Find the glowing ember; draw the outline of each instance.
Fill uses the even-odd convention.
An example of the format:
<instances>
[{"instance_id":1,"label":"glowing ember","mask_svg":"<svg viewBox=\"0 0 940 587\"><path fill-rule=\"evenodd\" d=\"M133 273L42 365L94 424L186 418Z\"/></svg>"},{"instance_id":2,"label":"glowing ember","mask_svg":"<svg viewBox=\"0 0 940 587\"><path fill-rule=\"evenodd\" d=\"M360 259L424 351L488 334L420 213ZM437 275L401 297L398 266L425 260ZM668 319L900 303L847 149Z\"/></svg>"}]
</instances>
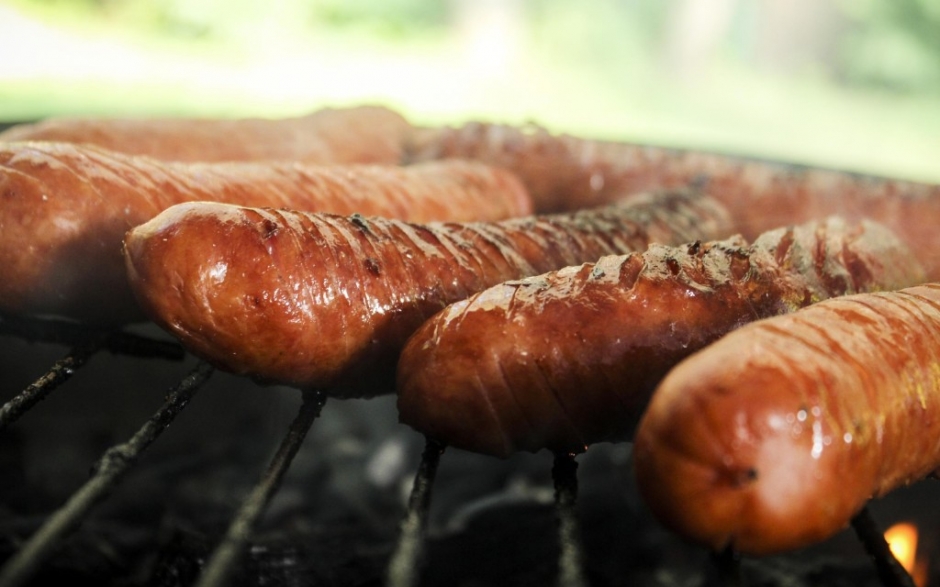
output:
<instances>
[{"instance_id":1,"label":"glowing ember","mask_svg":"<svg viewBox=\"0 0 940 587\"><path fill-rule=\"evenodd\" d=\"M884 535L890 549L899 562L911 575L916 585L922 587L926 584L926 569L923 563L917 560L918 529L913 524L903 522L894 525L887 530Z\"/></svg>"}]
</instances>

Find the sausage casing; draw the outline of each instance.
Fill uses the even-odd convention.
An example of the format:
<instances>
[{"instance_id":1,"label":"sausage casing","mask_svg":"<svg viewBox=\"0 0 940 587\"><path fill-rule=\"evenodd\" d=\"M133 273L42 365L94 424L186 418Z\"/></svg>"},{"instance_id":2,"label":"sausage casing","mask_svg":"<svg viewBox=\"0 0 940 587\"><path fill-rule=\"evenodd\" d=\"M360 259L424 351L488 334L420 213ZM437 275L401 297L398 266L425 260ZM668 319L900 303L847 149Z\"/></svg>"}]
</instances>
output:
<instances>
[{"instance_id":1,"label":"sausage casing","mask_svg":"<svg viewBox=\"0 0 940 587\"><path fill-rule=\"evenodd\" d=\"M865 291L899 288L923 282L923 270L902 243L885 227L869 222L851 225L836 217L767 232L749 246L740 236L720 241L672 247L654 244L646 252L606 257L598 261L496 286L448 307L418 329L403 350L398 367L398 405L401 422L452 446L503 457L517 451L580 452L597 441L628 441L652 391L669 369L685 357L744 323L787 312L828 297Z\"/></svg>"},{"instance_id":2,"label":"sausage casing","mask_svg":"<svg viewBox=\"0 0 940 587\"><path fill-rule=\"evenodd\" d=\"M518 127L502 124L472 122L459 127L417 128L410 136L405 149L405 161L414 162L447 158L463 158L482 161L511 170L520 177L532 196L537 212L548 213L600 206L659 185L655 173L658 169L655 160L644 157L647 152L655 158L661 150L644 148L628 144L590 140L567 135L555 135L536 125ZM676 181L672 187L682 185Z\"/></svg>"},{"instance_id":3,"label":"sausage casing","mask_svg":"<svg viewBox=\"0 0 940 587\"><path fill-rule=\"evenodd\" d=\"M305 116L276 119L249 118L243 119L106 119L54 118L31 124L18 125L0 133L0 141L42 141L92 144L111 151L172 161L206 162L278 160L336 164L353 163L399 164L404 145L412 130L410 124L398 113L380 106L360 106L349 108L326 108Z\"/></svg>"},{"instance_id":4,"label":"sausage casing","mask_svg":"<svg viewBox=\"0 0 940 587\"><path fill-rule=\"evenodd\" d=\"M416 129L408 144L406 157L411 161L450 157L470 158L510 169L521 178L534 198L536 211L554 211L601 205L635 192L695 185L727 207L735 227L748 241L778 227L838 214L850 222L873 218L895 232L921 261L930 280L940 280L940 232L936 228L940 212L940 185L892 179L698 151L675 149L554 134L538 127L515 127L501 124L469 123L464 126Z\"/></svg>"},{"instance_id":5,"label":"sausage casing","mask_svg":"<svg viewBox=\"0 0 940 587\"><path fill-rule=\"evenodd\" d=\"M389 216L420 222L439 220L490 220L527 215L532 207L524 187L511 173L477 163L456 161L408 167L368 165L314 166L295 163L232 163L202 164L170 163L144 157L125 156L93 147L59 143L28 142L0 144L0 264L7 272L0 286L0 311L18 314L56 314L96 323L120 323L144 318L128 288L121 251L122 236L132 227L141 224L171 205L187 201L221 201L254 206L281 206L304 210Z\"/></svg>"},{"instance_id":6,"label":"sausage casing","mask_svg":"<svg viewBox=\"0 0 940 587\"><path fill-rule=\"evenodd\" d=\"M681 242L727 231L726 215L713 201L684 191L637 197L620 205L568 215L521 218L492 223L410 224L391 220L244 208L214 204L177 205L129 233L125 241L128 271L137 297L152 318L180 338L190 350L226 370L299 387L324 389L340 396L367 396L394 390L394 368L401 346L422 322L448 304L500 282L598 258L611 252L641 250L651 242Z\"/></svg>"},{"instance_id":7,"label":"sausage casing","mask_svg":"<svg viewBox=\"0 0 940 587\"><path fill-rule=\"evenodd\" d=\"M826 301L789 315L766 319L739 329L679 364L658 387L636 433L634 454L638 486L655 514L667 525L684 536L717 549L729 546L745 554L765 555L800 548L827 538L843 529L868 500L924 477L940 466L940 284L929 284L897 291L853 295Z\"/></svg>"}]
</instances>

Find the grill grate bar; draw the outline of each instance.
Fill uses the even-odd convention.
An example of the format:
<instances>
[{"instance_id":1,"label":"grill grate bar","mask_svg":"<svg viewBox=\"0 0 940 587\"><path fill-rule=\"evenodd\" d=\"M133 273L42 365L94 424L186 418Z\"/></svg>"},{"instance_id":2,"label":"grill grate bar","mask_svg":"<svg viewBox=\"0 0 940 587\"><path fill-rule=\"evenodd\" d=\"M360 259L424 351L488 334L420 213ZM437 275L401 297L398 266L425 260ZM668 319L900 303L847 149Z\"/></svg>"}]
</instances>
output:
<instances>
[{"instance_id":1,"label":"grill grate bar","mask_svg":"<svg viewBox=\"0 0 940 587\"><path fill-rule=\"evenodd\" d=\"M879 577L884 587L916 587L911 576L898 561L890 549L882 533L872 516L867 505L852 520L851 524L873 562Z\"/></svg>"},{"instance_id":2,"label":"grill grate bar","mask_svg":"<svg viewBox=\"0 0 940 587\"><path fill-rule=\"evenodd\" d=\"M109 448L93 468L94 474L82 487L73 494L63 507L56 511L7 563L0 572L0 587L12 587L23 585L67 534L78 527L91 508L105 498L135 462L142 451L155 441L187 404L212 373L212 367L201 363L170 392L164 404L126 443Z\"/></svg>"},{"instance_id":3,"label":"grill grate bar","mask_svg":"<svg viewBox=\"0 0 940 587\"><path fill-rule=\"evenodd\" d=\"M100 350L104 343L101 338L92 340L87 340L78 344L64 357L55 363L47 372L17 395L0 407L0 432L12 423L61 384L66 381L80 368L87 362L90 357Z\"/></svg>"},{"instance_id":4,"label":"grill grate bar","mask_svg":"<svg viewBox=\"0 0 940 587\"><path fill-rule=\"evenodd\" d=\"M185 351L179 343L153 339L131 333L96 329L67 321L51 319L35 319L0 315L0 335L11 335L33 342L39 342L68 345L72 347L68 354L53 365L50 370L17 395L0 407L0 432L11 424L60 385L66 381L96 353L104 349L112 353L142 358L155 358L178 361L185 357Z\"/></svg>"},{"instance_id":5,"label":"grill grate bar","mask_svg":"<svg viewBox=\"0 0 940 587\"><path fill-rule=\"evenodd\" d=\"M226 584L230 575L234 570L239 558L267 505L277 490L292 461L310 428L321 412L326 400L326 394L320 391L304 392L302 405L298 414L292 422L285 437L282 441L261 480L242 504L232 521L226 534L208 562L196 587L220 587Z\"/></svg>"},{"instance_id":6,"label":"grill grate bar","mask_svg":"<svg viewBox=\"0 0 940 587\"><path fill-rule=\"evenodd\" d=\"M33 342L51 343L76 346L92 339L101 339L102 347L112 353L143 358L157 358L180 361L185 357L185 350L177 341L158 340L122 331L96 329L88 326L56 319L35 319L7 316L0 316L0 335L12 335Z\"/></svg>"},{"instance_id":7,"label":"grill grate bar","mask_svg":"<svg viewBox=\"0 0 940 587\"><path fill-rule=\"evenodd\" d=\"M426 437L426 443L410 494L406 516L401 526L401 532L396 550L391 557L387 573L387 587L412 587L418 583L418 572L424 549L424 541L433 485L440 459L446 445Z\"/></svg>"},{"instance_id":8,"label":"grill grate bar","mask_svg":"<svg viewBox=\"0 0 940 587\"><path fill-rule=\"evenodd\" d=\"M559 525L559 541L560 551L559 560L558 585L564 587L586 587L588 583L584 575L583 564L584 557L580 537L580 530L575 509L578 489L577 478L577 464L574 453L555 453L552 474L555 491L555 507Z\"/></svg>"}]
</instances>

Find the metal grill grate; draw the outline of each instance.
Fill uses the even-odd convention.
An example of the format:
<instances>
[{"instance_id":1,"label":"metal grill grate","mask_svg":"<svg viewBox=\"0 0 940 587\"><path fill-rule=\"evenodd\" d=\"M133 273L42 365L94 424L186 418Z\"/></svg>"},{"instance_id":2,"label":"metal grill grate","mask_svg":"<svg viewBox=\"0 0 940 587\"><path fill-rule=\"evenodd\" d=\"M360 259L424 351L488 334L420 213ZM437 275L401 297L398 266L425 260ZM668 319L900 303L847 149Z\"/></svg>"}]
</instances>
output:
<instances>
[{"instance_id":1,"label":"metal grill grate","mask_svg":"<svg viewBox=\"0 0 940 587\"><path fill-rule=\"evenodd\" d=\"M624 511L634 511L627 532L647 536L631 543L590 515L585 528L580 523L585 513L578 511L578 464L571 455L556 455L552 470L553 496L545 499L537 479L528 481L529 496L515 502L506 488L519 461L478 460L496 476L480 476L479 469L460 467L471 455L449 455L458 468L445 476L443 490L457 478L504 487L471 506L454 505L453 494L447 497L452 529L432 523L431 499L445 447L428 439L413 479L406 508L401 510L402 471L412 470L407 453L416 447L416 435L405 436L353 464L359 474L365 468L395 506L368 522L327 528L335 533L310 548L337 541L337 550L323 553L326 570L311 571L300 561L311 552L293 544L278 547L278 555L269 557L271 543L261 539L259 528L309 430L324 408L325 395L308 392L260 481L237 498L242 504L232 509L220 503L221 521L192 520L192 526L224 526L228 528L217 540L195 531L171 529L171 543L195 542L187 547L193 558L168 562L153 552L141 554L153 571L156 559L165 562L141 582L149 585L196 584L202 587L251 584L259 579L250 569L265 560L273 561L265 580L290 584L309 584L312 578L327 579L321 584L387 584L392 587L447 584L453 580L439 569L449 562L448 540L465 549L488 530L474 527L475 511L503 512L495 505L507 505L512 514L497 521L524 531L528 529L520 512L530 506L539 513L536 528L551 528L550 536L533 536L532 556L541 561L537 569L510 573L492 584L527 584L535 577L566 586L633 584L638 576L658 584L738 584L743 575L768 577L776 567L756 563L744 571L728 557L711 560L699 550L663 540L663 532L650 525L630 496L614 503L608 496L602 505L620 507L605 514L612 519ZM104 505L148 449L208 382L212 369L199 362L168 393L163 403L127 441L110 446L95 464L90 479L70 495L64 504L26 533L0 570L0 587L25 585L56 558L71 534L93 517L92 511ZM0 407L0 446L9 441L17 420L102 353L180 363L185 353L176 343L138 334L89 331L62 321L0 319L0 335L34 345L66 345L72 349L43 375ZM848 577L860 584L911 585L909 577L895 565L867 511L854 524L876 561L878 569L850 564L836 569L831 584L840 584ZM584 456L591 482L612 468L613 457L595 463L590 455L594 452L617 456L620 473L628 469L623 447L597 447ZM335 440L340 451L355 452L355 437L373 424L365 419L339 431L348 437ZM315 474L358 477L339 467L318 469L315 454L303 464ZM330 510L330 500L312 490L305 508ZM618 576L623 569L610 561L616 557L643 570L643 574ZM485 556L497 558L506 538L495 535ZM524 456L528 467L545 467L544 458ZM525 550L512 552L522 566L527 565ZM236 441L255 443L252 430ZM644 568L643 558L656 559L654 569ZM304 526L304 522L291 517L286 525ZM360 402L350 410L366 410L369 402ZM368 496L354 507L369 509ZM369 569L365 571L341 571L347 566ZM382 472L389 462L398 473ZM602 552L596 545L602 541L609 543ZM325 418L325 434L333 424ZM598 484L589 485L596 496ZM610 475L600 482L611 484Z\"/></svg>"}]
</instances>

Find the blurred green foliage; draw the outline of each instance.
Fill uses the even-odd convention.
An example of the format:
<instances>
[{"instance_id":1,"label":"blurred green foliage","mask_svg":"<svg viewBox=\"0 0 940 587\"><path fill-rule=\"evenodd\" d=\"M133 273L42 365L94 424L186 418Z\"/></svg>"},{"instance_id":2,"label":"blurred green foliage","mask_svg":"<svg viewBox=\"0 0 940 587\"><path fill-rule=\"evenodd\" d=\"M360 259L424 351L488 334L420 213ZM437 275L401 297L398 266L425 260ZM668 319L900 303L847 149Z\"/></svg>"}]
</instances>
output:
<instances>
[{"instance_id":1,"label":"blurred green foliage","mask_svg":"<svg viewBox=\"0 0 940 587\"><path fill-rule=\"evenodd\" d=\"M880 87L903 91L940 91L940 2L932 0L844 0L839 4L851 24L843 39L844 82Z\"/></svg>"},{"instance_id":2,"label":"blurred green foliage","mask_svg":"<svg viewBox=\"0 0 940 587\"><path fill-rule=\"evenodd\" d=\"M425 0L270 0L263 1L252 0L13 0L15 4L28 8L34 8L47 14L53 11L66 17L98 18L151 33L190 39L223 39L240 35L260 21L276 20L286 34L322 27L366 29L374 34L391 37L417 33L446 24L448 13L448 3Z\"/></svg>"},{"instance_id":3,"label":"blurred green foliage","mask_svg":"<svg viewBox=\"0 0 940 587\"><path fill-rule=\"evenodd\" d=\"M546 60L564 64L573 64L602 71L608 74L622 69L625 64L636 66L658 41L669 2L625 2L618 0L594 0L587 11L581 3L555 0L529 0L526 5L530 33L533 46Z\"/></svg>"},{"instance_id":4,"label":"blurred green foliage","mask_svg":"<svg viewBox=\"0 0 940 587\"><path fill-rule=\"evenodd\" d=\"M253 26L266 22L285 36L301 37L322 30L349 31L399 41L417 36L439 34L453 24L453 13L460 0L8 0L19 5L72 17L97 18L157 35L192 41L226 41L251 39ZM839 28L838 56L825 66L835 83L899 91L940 92L940 0L832 0L845 25ZM614 70L625 60L635 61L637 55L659 51L665 24L680 0L592 0L581 2L566 0L504 0L522 7L533 46L551 59L579 62ZM735 34L726 40L726 56L747 61L748 41L755 33L739 23ZM758 0L738 0L737 12L747 14L760 9Z\"/></svg>"},{"instance_id":5,"label":"blurred green foliage","mask_svg":"<svg viewBox=\"0 0 940 587\"><path fill-rule=\"evenodd\" d=\"M713 0L733 4L733 15L716 44L703 46L708 58L691 60L692 77L677 75L667 55L676 38L676 16L690 0L0 0L43 25L36 29L67 54L41 55L42 40L32 56L39 73L25 74L20 61L10 62L14 76L4 80L0 61L0 120L24 120L58 114L240 116L298 114L319 106L368 101L388 104L420 124L452 123L475 118L517 123L529 120L569 133L685 147L723 150L794 161L940 181L940 0ZM833 34L815 53L806 49L801 28L775 21L776 10L805 10L804 23L824 7L826 23L819 34ZM775 63L766 42L773 35L805 53L803 63ZM485 37L493 32L470 20L495 18L500 38Z\"/></svg>"},{"instance_id":6,"label":"blurred green foliage","mask_svg":"<svg viewBox=\"0 0 940 587\"><path fill-rule=\"evenodd\" d=\"M386 0L379 2L372 0L319 0L309 3L311 18L324 25L342 28L352 27L369 29L379 35L392 38L421 33L431 29L445 28L449 21L448 2L420 0Z\"/></svg>"}]
</instances>

